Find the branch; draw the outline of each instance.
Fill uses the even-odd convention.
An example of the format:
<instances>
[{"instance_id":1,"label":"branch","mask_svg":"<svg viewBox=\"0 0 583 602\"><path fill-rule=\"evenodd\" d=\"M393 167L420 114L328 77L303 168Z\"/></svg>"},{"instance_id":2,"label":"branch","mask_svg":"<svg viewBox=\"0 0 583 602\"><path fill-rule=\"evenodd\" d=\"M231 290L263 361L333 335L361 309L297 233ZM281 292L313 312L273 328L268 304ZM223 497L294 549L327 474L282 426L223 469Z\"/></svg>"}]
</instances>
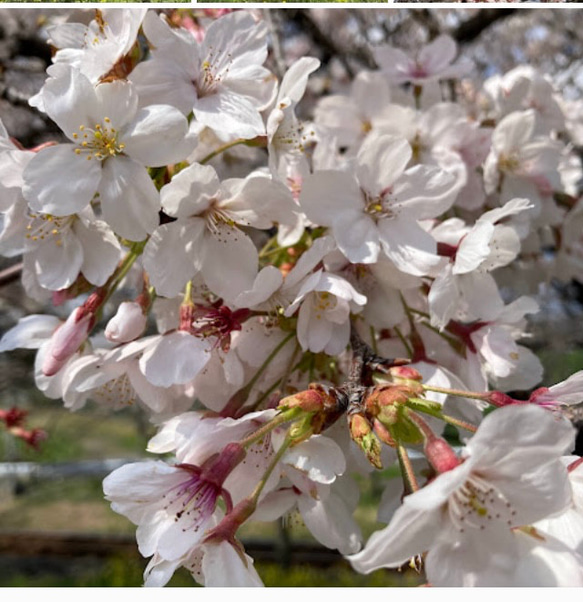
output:
<instances>
[{"instance_id":1,"label":"branch","mask_svg":"<svg viewBox=\"0 0 583 602\"><path fill-rule=\"evenodd\" d=\"M487 29L497 21L503 20L517 12L516 8L509 8L499 9L482 9L471 17L459 25L457 29L451 32L452 37L460 44L466 44L471 42L477 38Z\"/></svg>"},{"instance_id":2,"label":"branch","mask_svg":"<svg viewBox=\"0 0 583 602\"><path fill-rule=\"evenodd\" d=\"M19 263L0 271L0 287L4 286L16 280L20 277L23 267L23 263Z\"/></svg>"}]
</instances>

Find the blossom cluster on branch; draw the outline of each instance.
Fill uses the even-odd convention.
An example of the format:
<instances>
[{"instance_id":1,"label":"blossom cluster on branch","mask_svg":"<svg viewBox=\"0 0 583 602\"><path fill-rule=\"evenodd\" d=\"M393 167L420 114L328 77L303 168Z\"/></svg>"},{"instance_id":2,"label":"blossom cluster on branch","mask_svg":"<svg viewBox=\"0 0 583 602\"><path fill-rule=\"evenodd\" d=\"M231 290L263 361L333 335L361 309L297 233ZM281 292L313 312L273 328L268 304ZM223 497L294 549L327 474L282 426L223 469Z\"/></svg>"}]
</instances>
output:
<instances>
[{"instance_id":1,"label":"blossom cluster on branch","mask_svg":"<svg viewBox=\"0 0 583 602\"><path fill-rule=\"evenodd\" d=\"M269 68L268 26L252 13L236 10L160 13L141 8L97 10L91 23L59 22L48 31L55 53L43 87L30 103L60 126L65 141L25 150L0 124L0 253L23 258L22 285L29 296L66 312L25 316L0 340L0 351L36 348L35 382L43 393L74 411L91 402L115 410L135 404L158 429L146 450L160 458L125 465L104 479L104 491L113 508L136 524L139 551L150 560L145 573L145 585L165 585L178 567L186 567L204 585L262 585L237 533L248 521L271 521L296 511L318 541L345 554L358 572L421 563L430 585L583 585L583 467L574 455L574 429L561 408L583 401L583 371L550 388L538 388L543 375L539 359L522 343L527 316L538 311L534 297L508 296L502 286L522 278L531 290L548 277L583 279L582 203L577 186L583 172L572 147L579 116L547 77L526 66L477 84L472 79L472 65L445 34L411 55L389 45L371 48L379 69L360 72L350 84L316 100L311 122L300 121L298 107L321 63L304 56L291 64L280 81ZM395 465L402 477L387 479L377 517L388 525L365 542L353 514L360 498L355 477Z\"/></svg>"}]
</instances>

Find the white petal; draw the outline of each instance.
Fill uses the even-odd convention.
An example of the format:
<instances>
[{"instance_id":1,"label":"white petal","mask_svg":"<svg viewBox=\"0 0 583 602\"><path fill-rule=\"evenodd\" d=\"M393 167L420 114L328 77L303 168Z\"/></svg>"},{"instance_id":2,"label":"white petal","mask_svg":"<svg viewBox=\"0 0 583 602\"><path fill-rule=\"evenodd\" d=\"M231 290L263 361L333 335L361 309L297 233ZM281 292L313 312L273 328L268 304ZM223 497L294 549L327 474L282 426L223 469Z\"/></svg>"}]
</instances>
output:
<instances>
[{"instance_id":1,"label":"white petal","mask_svg":"<svg viewBox=\"0 0 583 602\"><path fill-rule=\"evenodd\" d=\"M212 166L202 165L194 163L177 174L171 181L161 189L161 201L165 212L174 217L188 217L200 214L208 208L211 200L217 196L220 185L219 179L216 172Z\"/></svg>"},{"instance_id":2,"label":"white petal","mask_svg":"<svg viewBox=\"0 0 583 602\"><path fill-rule=\"evenodd\" d=\"M40 285L50 290L58 290L66 288L72 285L76 279L82 266L84 253L82 245L73 232L70 230L62 234L58 241L50 239L44 241L31 255L34 260L35 270Z\"/></svg>"},{"instance_id":3,"label":"white petal","mask_svg":"<svg viewBox=\"0 0 583 602\"><path fill-rule=\"evenodd\" d=\"M21 319L16 326L4 333L3 337L0 341L0 352L7 351L19 348L36 349L49 340L53 333L62 322L57 317L46 315L38 315L34 314Z\"/></svg>"},{"instance_id":4,"label":"white petal","mask_svg":"<svg viewBox=\"0 0 583 602\"><path fill-rule=\"evenodd\" d=\"M204 367L211 357L209 343L180 330L163 336L159 342L146 350L139 362L140 368L145 376L152 384L162 387L168 387L175 384L185 384L191 381Z\"/></svg>"},{"instance_id":5,"label":"white petal","mask_svg":"<svg viewBox=\"0 0 583 602\"><path fill-rule=\"evenodd\" d=\"M120 141L125 144L124 152L140 163L147 166L156 167L176 163L183 160L191 153L195 146L195 140L186 138L189 130L187 120L176 108L165 105L152 105L140 110L131 124L120 133Z\"/></svg>"},{"instance_id":6,"label":"white petal","mask_svg":"<svg viewBox=\"0 0 583 602\"><path fill-rule=\"evenodd\" d=\"M223 541L217 544L210 543L204 545L205 553L202 562L202 568L206 587L262 587L263 583L254 567L252 558L245 554L243 559L229 542Z\"/></svg>"},{"instance_id":7,"label":"white petal","mask_svg":"<svg viewBox=\"0 0 583 602\"><path fill-rule=\"evenodd\" d=\"M372 198L380 195L384 189L391 187L402 175L412 155L412 151L408 142L403 138L383 135L368 137L360 148L357 159L358 163L357 176L360 185Z\"/></svg>"},{"instance_id":8,"label":"white petal","mask_svg":"<svg viewBox=\"0 0 583 602\"><path fill-rule=\"evenodd\" d=\"M383 567L390 567L397 568L414 556L429 550L442 526L442 513L439 507L429 511L418 510L404 504L396 511L390 524L385 528L374 533L370 538L362 551L348 558L353 567L359 572L366 574Z\"/></svg>"},{"instance_id":9,"label":"white petal","mask_svg":"<svg viewBox=\"0 0 583 602\"><path fill-rule=\"evenodd\" d=\"M88 281L97 286L102 286L113 272L120 258L121 246L111 229L102 221L97 220L84 224L77 222L74 226L75 232L83 247L83 263L81 270Z\"/></svg>"},{"instance_id":10,"label":"white petal","mask_svg":"<svg viewBox=\"0 0 583 602\"><path fill-rule=\"evenodd\" d=\"M255 246L249 237L237 228L223 223L216 226L216 233L205 233L205 249L204 260L201 270L205 282L211 291L229 302L233 301L241 293L251 288L257 274L258 254Z\"/></svg>"},{"instance_id":11,"label":"white petal","mask_svg":"<svg viewBox=\"0 0 583 602\"><path fill-rule=\"evenodd\" d=\"M104 219L119 236L134 241L141 241L156 228L159 222L160 201L158 192L146 169L128 157L118 156L104 161L103 176L99 189L101 203Z\"/></svg>"},{"instance_id":12,"label":"white petal","mask_svg":"<svg viewBox=\"0 0 583 602\"><path fill-rule=\"evenodd\" d=\"M102 164L95 160L87 160L86 156L74 153L76 146L72 144L63 144L44 149L34 156L25 170L24 175L23 195L29 203L33 210L60 216L70 215L82 211L90 202L97 191L102 175Z\"/></svg>"},{"instance_id":13,"label":"white petal","mask_svg":"<svg viewBox=\"0 0 583 602\"><path fill-rule=\"evenodd\" d=\"M160 226L153 232L144 249L143 264L150 277L151 282L159 295L172 298L184 291L185 284L198 273L202 265L203 239L205 225L203 220L198 217L186 220L181 220ZM167 269L171 264L174 269Z\"/></svg>"}]
</instances>

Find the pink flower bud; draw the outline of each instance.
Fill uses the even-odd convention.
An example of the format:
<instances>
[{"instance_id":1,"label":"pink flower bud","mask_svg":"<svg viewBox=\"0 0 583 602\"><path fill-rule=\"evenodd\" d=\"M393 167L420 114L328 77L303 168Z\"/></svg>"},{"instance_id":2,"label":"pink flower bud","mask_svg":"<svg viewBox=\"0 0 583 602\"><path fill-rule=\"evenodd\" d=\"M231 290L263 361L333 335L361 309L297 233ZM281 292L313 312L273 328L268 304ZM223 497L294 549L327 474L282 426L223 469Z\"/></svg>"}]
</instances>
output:
<instances>
[{"instance_id":1,"label":"pink flower bud","mask_svg":"<svg viewBox=\"0 0 583 602\"><path fill-rule=\"evenodd\" d=\"M433 437L426 441L425 448L425 454L429 462L438 473L446 472L460 465L460 461L451 447L443 438Z\"/></svg>"},{"instance_id":2,"label":"pink flower bud","mask_svg":"<svg viewBox=\"0 0 583 602\"><path fill-rule=\"evenodd\" d=\"M105 330L105 337L110 341L116 343L124 343L132 341L139 337L145 331L147 319L142 310L141 306L136 302L122 302L119 307L115 316L109 320Z\"/></svg>"},{"instance_id":3,"label":"pink flower bud","mask_svg":"<svg viewBox=\"0 0 583 602\"><path fill-rule=\"evenodd\" d=\"M93 313L87 313L83 306L74 310L70 315L64 324L59 327L54 333L50 341L46 356L43 363L42 371L45 376L52 376L58 372L64 364L79 348L86 339L95 319Z\"/></svg>"}]
</instances>

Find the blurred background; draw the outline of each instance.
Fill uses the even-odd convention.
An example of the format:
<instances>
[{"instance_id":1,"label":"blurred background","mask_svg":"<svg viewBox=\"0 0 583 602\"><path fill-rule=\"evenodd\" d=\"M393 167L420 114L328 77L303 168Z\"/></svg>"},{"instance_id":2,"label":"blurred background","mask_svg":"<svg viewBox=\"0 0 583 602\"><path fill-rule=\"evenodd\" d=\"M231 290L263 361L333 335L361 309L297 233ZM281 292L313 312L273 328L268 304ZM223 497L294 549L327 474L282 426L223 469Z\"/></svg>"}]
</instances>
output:
<instances>
[{"instance_id":1,"label":"blurred background","mask_svg":"<svg viewBox=\"0 0 583 602\"><path fill-rule=\"evenodd\" d=\"M32 374L34 351L19 351L0 355L0 411L15 406L28 413L26 423L29 429L42 429L48 436L35 447L0 431L0 586L140 586L146 561L136 552L134 525L112 511L102 497L101 480L120 464L146 456L145 446L154 429L139 411L125 410L114 414L93 406L69 414L59 401L49 400L35 389ZM442 33L450 33L459 44L461 54L474 60L476 81L526 63L549 75L566 99L573 102L572 125L580 132L575 144L583 144L583 111L574 112L583 90L583 10L531 9L507 7L450 9L272 9L261 11L271 29L272 47L269 67L281 76L287 65L300 56L318 56L324 66L313 78L303 109L307 118L316 99L326 93L342 91L359 71L376 67L369 46L387 42L405 49L414 49ZM28 99L41 88L51 56L46 25L70 17L88 22L94 15L94 10L36 8L25 10L0 8L0 116L8 132L28 148L60 137L55 125L28 107ZM317 545L298 519L292 516L283 524L268 524L246 531L243 540L267 586L346 586L417 585L421 580L414 571L379 571L369 576L354 575L339 555ZM531 323L527 344L539 355L546 369L544 384L552 384L583 368L583 284L576 280L561 283L550 280L536 290L528 290L528 283L514 282L513 286L537 296L543 310ZM18 258L0 259L0 335L28 313L41 313L47 309L26 298L19 283ZM375 513L384 475L364 483L359 517L365 537L377 527ZM190 574L178 572L171 585L192 585ZM208 18L212 11L190 9L195 17Z\"/></svg>"}]
</instances>

